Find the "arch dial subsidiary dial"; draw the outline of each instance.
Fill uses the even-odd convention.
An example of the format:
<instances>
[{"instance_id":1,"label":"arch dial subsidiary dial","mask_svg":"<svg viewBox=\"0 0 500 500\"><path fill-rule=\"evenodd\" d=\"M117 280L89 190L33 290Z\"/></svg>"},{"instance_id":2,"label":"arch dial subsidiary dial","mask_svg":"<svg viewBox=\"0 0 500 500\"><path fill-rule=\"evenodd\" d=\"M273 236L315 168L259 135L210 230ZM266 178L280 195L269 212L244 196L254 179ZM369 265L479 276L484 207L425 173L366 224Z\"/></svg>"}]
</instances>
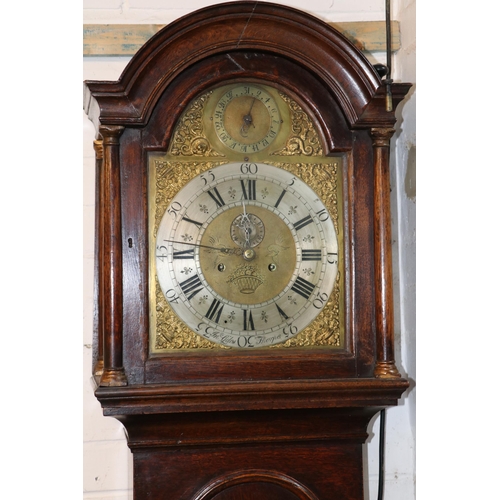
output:
<instances>
[{"instance_id":1,"label":"arch dial subsidiary dial","mask_svg":"<svg viewBox=\"0 0 500 500\"><path fill-rule=\"evenodd\" d=\"M281 120L278 106L274 98L263 88L252 84L246 83L227 90L220 98L215 107L213 120L216 133L221 142L227 147L236 152L247 154L257 153L265 149L274 141L281 127Z\"/></svg>"},{"instance_id":2,"label":"arch dial subsidiary dial","mask_svg":"<svg viewBox=\"0 0 500 500\"><path fill-rule=\"evenodd\" d=\"M156 271L161 288L172 309L194 332L218 344L238 348L263 347L280 343L299 333L311 323L325 306L332 291L337 273L338 242L332 220L325 206L313 190L291 173L273 166L257 163L232 163L217 167L194 178L172 200L159 225L156 243Z\"/></svg>"}]
</instances>

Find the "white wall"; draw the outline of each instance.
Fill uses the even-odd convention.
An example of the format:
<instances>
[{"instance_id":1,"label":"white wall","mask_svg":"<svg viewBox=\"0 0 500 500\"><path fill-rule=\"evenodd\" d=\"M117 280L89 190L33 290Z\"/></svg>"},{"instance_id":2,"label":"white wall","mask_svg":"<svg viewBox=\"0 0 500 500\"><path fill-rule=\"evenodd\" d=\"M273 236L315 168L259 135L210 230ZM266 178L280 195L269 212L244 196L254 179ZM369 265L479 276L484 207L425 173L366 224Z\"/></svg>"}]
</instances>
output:
<instances>
[{"instance_id":1,"label":"white wall","mask_svg":"<svg viewBox=\"0 0 500 500\"><path fill-rule=\"evenodd\" d=\"M91 367L93 270L94 176L93 126L83 112L83 155L84 275L83 389L84 401L83 444L83 498L87 500L108 499L123 500L132 498L132 456L127 446L122 426L114 419L102 416L100 405L94 397L91 381ZM397 339L397 353L400 369L413 381L415 376L415 237L414 152L416 139L415 124L415 91L404 105L393 142L392 162L394 266L396 285L396 331L401 332ZM398 407L387 410L385 500L413 500L415 496L415 389L413 388L403 399ZM163 0L84 0L83 23L141 23L166 24L198 8L217 3L209 0L186 0L174 3ZM365 21L385 19L385 2L381 0L278 0L274 2L299 8L313 14L326 21ZM393 76L396 81L415 83L415 0L394 0L392 18L401 21L402 47L393 60ZM130 58L88 57L83 60L83 79L117 80ZM378 418L372 423L366 458L369 473L367 500L375 500L377 495L378 473ZM370 60L385 63L385 54L370 54Z\"/></svg>"}]
</instances>

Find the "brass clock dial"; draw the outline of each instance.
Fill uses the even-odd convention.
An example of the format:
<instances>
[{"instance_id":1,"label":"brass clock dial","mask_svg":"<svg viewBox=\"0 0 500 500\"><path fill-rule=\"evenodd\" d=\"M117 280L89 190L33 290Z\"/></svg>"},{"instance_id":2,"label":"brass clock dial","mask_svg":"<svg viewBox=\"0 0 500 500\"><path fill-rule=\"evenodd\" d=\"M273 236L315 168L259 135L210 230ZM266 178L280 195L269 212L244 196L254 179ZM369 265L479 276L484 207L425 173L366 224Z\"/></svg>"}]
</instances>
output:
<instances>
[{"instance_id":1,"label":"brass clock dial","mask_svg":"<svg viewBox=\"0 0 500 500\"><path fill-rule=\"evenodd\" d=\"M270 93L261 87L250 83L246 83L228 89L219 99L215 107L213 118L213 122L217 136L224 145L234 151L246 154L258 153L268 147L277 136L282 123L277 103Z\"/></svg>"},{"instance_id":2,"label":"brass clock dial","mask_svg":"<svg viewBox=\"0 0 500 500\"><path fill-rule=\"evenodd\" d=\"M179 318L198 334L220 345L239 348L263 347L281 343L298 334L314 320L326 304L334 286L338 265L338 242L333 222L327 209L314 191L291 173L276 167L259 163L229 163L200 174L185 185L172 200L159 224L156 243L156 267L158 280L165 297Z\"/></svg>"}]
</instances>

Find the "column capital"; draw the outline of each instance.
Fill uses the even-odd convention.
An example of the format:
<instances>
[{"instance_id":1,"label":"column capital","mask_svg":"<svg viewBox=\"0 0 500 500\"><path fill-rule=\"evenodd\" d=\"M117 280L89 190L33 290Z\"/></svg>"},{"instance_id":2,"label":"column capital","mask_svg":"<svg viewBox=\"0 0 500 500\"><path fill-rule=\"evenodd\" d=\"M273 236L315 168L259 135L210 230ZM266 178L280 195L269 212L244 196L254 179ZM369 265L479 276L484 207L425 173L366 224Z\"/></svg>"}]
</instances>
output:
<instances>
[{"instance_id":1,"label":"column capital","mask_svg":"<svg viewBox=\"0 0 500 500\"><path fill-rule=\"evenodd\" d=\"M390 147L390 141L392 137L395 132L395 128L376 127L378 128L370 128L370 134L373 141L373 145L377 147Z\"/></svg>"},{"instance_id":2,"label":"column capital","mask_svg":"<svg viewBox=\"0 0 500 500\"><path fill-rule=\"evenodd\" d=\"M125 129L123 126L113 125L102 125L99 127L99 131L102 136L105 145L112 144L119 144L119 139L121 135Z\"/></svg>"}]
</instances>

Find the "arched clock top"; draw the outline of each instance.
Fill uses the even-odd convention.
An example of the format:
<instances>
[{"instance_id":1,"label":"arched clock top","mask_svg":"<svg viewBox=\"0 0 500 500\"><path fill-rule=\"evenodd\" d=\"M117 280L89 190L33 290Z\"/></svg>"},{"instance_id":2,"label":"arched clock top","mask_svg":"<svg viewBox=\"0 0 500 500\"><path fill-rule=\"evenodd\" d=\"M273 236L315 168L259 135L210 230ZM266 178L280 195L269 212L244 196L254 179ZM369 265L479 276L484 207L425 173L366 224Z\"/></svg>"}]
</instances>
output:
<instances>
[{"instance_id":1,"label":"arched clock top","mask_svg":"<svg viewBox=\"0 0 500 500\"><path fill-rule=\"evenodd\" d=\"M374 68L359 50L340 33L317 18L289 7L260 2L233 2L205 8L186 16L167 26L150 39L131 60L118 81L114 82L86 81L84 106L96 126L100 123L136 126L144 126L150 118L158 101L165 92L175 91L175 79L204 61L211 67L200 72L193 89L183 90L186 102L209 87L221 83L221 78L228 78L228 73L245 77L245 73L258 71L269 81L281 81L281 65L294 65L306 69L331 95L339 105L350 128L391 125L395 122L394 113L385 111L385 88ZM271 71L268 65L259 67L254 61L238 58L239 54L266 54L275 58ZM396 106L406 92L395 85L393 92Z\"/></svg>"}]
</instances>

